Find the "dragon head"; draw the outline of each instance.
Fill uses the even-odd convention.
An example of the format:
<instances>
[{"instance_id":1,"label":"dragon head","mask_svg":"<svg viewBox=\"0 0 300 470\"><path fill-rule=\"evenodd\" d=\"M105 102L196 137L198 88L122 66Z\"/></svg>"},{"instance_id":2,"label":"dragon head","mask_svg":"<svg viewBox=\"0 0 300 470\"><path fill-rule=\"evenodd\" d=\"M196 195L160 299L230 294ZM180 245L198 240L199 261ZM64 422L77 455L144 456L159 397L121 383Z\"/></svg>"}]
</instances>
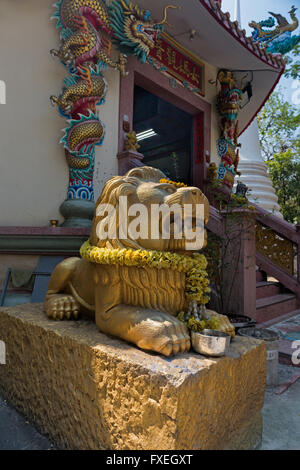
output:
<instances>
[{"instance_id":1,"label":"dragon head","mask_svg":"<svg viewBox=\"0 0 300 470\"><path fill-rule=\"evenodd\" d=\"M249 28L250 27L254 29L259 29L259 25L260 26L257 22L253 21L252 20L249 24Z\"/></svg>"},{"instance_id":2,"label":"dragon head","mask_svg":"<svg viewBox=\"0 0 300 470\"><path fill-rule=\"evenodd\" d=\"M171 5L165 7L164 16L163 20L159 23L155 23L151 18L151 13L147 10L141 10L139 7L128 0L114 0L109 7L110 17L110 25L118 42L118 47L123 54L132 55L136 55L141 62L145 63L151 49L154 48L156 40L161 32L166 21L168 8L179 8Z\"/></svg>"}]
</instances>

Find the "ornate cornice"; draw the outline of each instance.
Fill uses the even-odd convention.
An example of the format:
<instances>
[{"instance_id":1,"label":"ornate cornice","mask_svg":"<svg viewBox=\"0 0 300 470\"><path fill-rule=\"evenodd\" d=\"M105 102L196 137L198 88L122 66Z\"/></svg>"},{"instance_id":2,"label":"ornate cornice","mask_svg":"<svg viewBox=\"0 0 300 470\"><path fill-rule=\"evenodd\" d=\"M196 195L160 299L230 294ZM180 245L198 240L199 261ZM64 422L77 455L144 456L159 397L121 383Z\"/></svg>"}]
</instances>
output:
<instances>
[{"instance_id":1,"label":"ornate cornice","mask_svg":"<svg viewBox=\"0 0 300 470\"><path fill-rule=\"evenodd\" d=\"M89 237L90 231L84 228L80 228L58 227L54 228L48 227L0 227L0 254L21 254L44 255L59 255L78 256L81 245Z\"/></svg>"}]
</instances>

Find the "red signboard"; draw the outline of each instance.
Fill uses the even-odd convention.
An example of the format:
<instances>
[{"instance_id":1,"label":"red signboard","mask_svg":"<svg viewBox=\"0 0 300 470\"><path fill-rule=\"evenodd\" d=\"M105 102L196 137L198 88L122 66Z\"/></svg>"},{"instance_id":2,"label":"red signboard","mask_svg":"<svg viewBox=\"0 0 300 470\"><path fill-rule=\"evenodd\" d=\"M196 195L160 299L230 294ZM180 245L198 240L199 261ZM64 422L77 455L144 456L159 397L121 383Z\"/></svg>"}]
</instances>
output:
<instances>
[{"instance_id":1,"label":"red signboard","mask_svg":"<svg viewBox=\"0 0 300 470\"><path fill-rule=\"evenodd\" d=\"M199 60L193 54L186 50L169 36L163 33L156 41L156 46L150 51L150 56L154 63L157 62L161 65L160 70L172 76L180 82L191 91L204 95L205 93L205 83L204 79L205 69L205 65Z\"/></svg>"}]
</instances>

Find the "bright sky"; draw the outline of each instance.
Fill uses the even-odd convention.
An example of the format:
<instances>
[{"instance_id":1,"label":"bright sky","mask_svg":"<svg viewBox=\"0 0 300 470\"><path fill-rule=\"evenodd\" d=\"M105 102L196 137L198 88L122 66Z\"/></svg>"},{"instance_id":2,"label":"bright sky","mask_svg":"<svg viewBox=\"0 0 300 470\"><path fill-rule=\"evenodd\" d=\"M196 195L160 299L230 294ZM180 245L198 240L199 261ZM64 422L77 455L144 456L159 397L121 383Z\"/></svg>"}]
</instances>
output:
<instances>
[{"instance_id":1,"label":"bright sky","mask_svg":"<svg viewBox=\"0 0 300 470\"><path fill-rule=\"evenodd\" d=\"M241 12L242 29L245 29L250 37L252 30L248 25L249 22L253 20L258 22L266 19L270 16L268 12L270 11L274 13L280 13L290 21L290 17L288 13L293 5L298 8L296 15L300 21L300 0L240 0ZM280 83L286 90L287 99L291 101L293 92L292 85L293 81L282 78ZM222 10L231 12L231 18L234 18L234 10L235 0L223 0L222 5ZM295 33L300 34L299 28Z\"/></svg>"}]
</instances>

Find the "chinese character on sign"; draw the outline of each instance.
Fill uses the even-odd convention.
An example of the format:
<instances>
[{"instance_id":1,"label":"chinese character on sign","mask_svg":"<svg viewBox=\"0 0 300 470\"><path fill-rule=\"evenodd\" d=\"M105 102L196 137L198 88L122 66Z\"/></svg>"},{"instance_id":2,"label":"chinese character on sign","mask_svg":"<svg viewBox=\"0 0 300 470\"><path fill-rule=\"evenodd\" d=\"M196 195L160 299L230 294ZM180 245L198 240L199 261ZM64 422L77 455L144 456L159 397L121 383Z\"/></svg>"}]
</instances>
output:
<instances>
[{"instance_id":1,"label":"chinese character on sign","mask_svg":"<svg viewBox=\"0 0 300 470\"><path fill-rule=\"evenodd\" d=\"M156 42L156 48L155 46L157 58L161 61L163 61L163 54L165 51L165 50L162 45L162 42L159 38Z\"/></svg>"},{"instance_id":2,"label":"chinese character on sign","mask_svg":"<svg viewBox=\"0 0 300 470\"><path fill-rule=\"evenodd\" d=\"M187 89L189 87L198 93L204 95L204 64L198 60L196 56L183 49L181 45L164 33L157 41L155 48L151 50L150 54L151 58L155 60L163 66L164 72L171 76L183 84Z\"/></svg>"}]
</instances>

